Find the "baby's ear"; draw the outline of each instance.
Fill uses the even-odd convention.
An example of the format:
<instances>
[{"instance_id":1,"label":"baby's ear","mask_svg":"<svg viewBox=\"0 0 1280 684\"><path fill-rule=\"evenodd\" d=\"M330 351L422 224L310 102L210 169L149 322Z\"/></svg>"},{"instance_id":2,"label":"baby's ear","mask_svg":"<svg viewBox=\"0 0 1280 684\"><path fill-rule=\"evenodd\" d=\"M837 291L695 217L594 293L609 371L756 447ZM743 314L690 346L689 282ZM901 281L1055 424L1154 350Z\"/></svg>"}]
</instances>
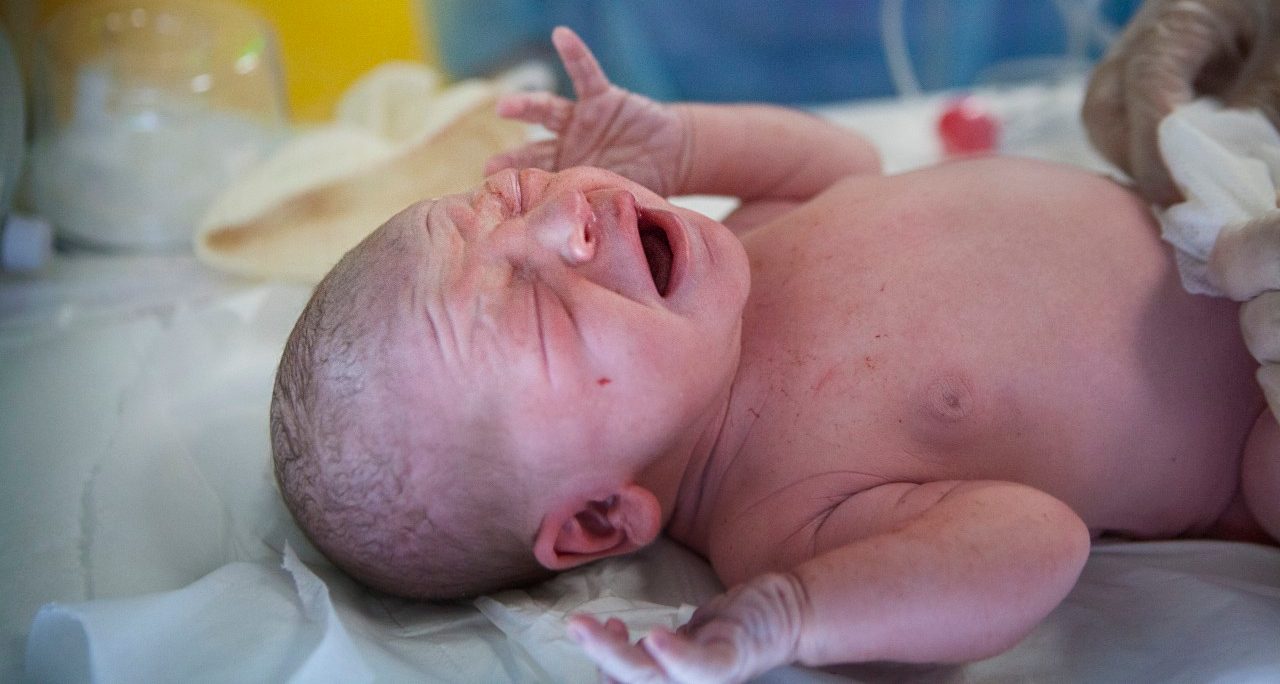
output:
<instances>
[{"instance_id":1,"label":"baby's ear","mask_svg":"<svg viewBox=\"0 0 1280 684\"><path fill-rule=\"evenodd\" d=\"M549 569L558 571L565 570L599 559L633 552L651 543L661 532L661 508L657 499L648 489L629 483L615 493L603 499L588 501L580 505L566 507L543 518L534 543L534 554L540 564Z\"/></svg>"}]
</instances>

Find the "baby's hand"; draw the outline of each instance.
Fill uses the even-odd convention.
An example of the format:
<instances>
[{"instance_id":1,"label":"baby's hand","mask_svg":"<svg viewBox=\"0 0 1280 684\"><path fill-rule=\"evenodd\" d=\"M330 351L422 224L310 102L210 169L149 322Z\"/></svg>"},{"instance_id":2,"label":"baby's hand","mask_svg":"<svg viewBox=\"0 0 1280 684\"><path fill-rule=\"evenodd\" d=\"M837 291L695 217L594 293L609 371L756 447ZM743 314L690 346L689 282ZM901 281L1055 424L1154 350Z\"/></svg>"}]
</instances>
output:
<instances>
[{"instance_id":1,"label":"baby's hand","mask_svg":"<svg viewBox=\"0 0 1280 684\"><path fill-rule=\"evenodd\" d=\"M571 617L569 632L610 681L655 683L740 682L794 660L801 630L802 590L792 576L772 574L758 577L719 596L697 610L690 621L675 633L657 628L635 645L629 642L626 626L615 618L603 624L588 616Z\"/></svg>"},{"instance_id":2,"label":"baby's hand","mask_svg":"<svg viewBox=\"0 0 1280 684\"><path fill-rule=\"evenodd\" d=\"M534 167L553 171L583 165L601 167L629 178L663 195L676 194L688 172L690 138L684 117L675 109L612 85L583 41L570 28L558 27L553 31L552 40L571 80L577 97L577 102L548 93L522 93L505 96L498 102L498 114L504 117L542 125L557 135L556 139L536 142L492 157L486 164L486 175L510 167Z\"/></svg>"}]
</instances>

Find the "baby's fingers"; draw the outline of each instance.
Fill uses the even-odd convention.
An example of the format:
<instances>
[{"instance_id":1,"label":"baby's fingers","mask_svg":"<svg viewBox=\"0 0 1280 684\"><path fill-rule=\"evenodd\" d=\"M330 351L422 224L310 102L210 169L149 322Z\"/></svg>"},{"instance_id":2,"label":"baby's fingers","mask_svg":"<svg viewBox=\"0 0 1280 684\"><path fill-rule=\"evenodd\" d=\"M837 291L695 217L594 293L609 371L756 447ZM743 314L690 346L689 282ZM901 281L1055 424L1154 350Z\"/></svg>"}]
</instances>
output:
<instances>
[{"instance_id":1,"label":"baby's fingers","mask_svg":"<svg viewBox=\"0 0 1280 684\"><path fill-rule=\"evenodd\" d=\"M1243 304L1240 309L1240 319L1243 336L1247 347L1254 358L1263 364L1273 364L1280 363L1280 291L1268 291Z\"/></svg>"},{"instance_id":2,"label":"baby's fingers","mask_svg":"<svg viewBox=\"0 0 1280 684\"><path fill-rule=\"evenodd\" d=\"M629 639L629 631L625 623L621 620L615 617L608 620L604 625L606 631L621 639Z\"/></svg>"},{"instance_id":3,"label":"baby's fingers","mask_svg":"<svg viewBox=\"0 0 1280 684\"><path fill-rule=\"evenodd\" d=\"M552 40L574 87L574 91L580 101L602 93L609 89L610 84L595 57L577 34L567 27L561 26L553 29Z\"/></svg>"},{"instance_id":4,"label":"baby's fingers","mask_svg":"<svg viewBox=\"0 0 1280 684\"><path fill-rule=\"evenodd\" d=\"M503 96L497 103L497 114L502 117L522 121L528 123L541 125L553 132L560 133L571 118L573 103L552 93L542 92L516 93Z\"/></svg>"},{"instance_id":5,"label":"baby's fingers","mask_svg":"<svg viewBox=\"0 0 1280 684\"><path fill-rule=\"evenodd\" d=\"M625 634L617 634L618 630L602 625L590 617L574 617L569 627L569 635L596 664L605 676L621 682L662 682L667 680L661 669L641 646L631 644Z\"/></svg>"},{"instance_id":6,"label":"baby's fingers","mask_svg":"<svg viewBox=\"0 0 1280 684\"><path fill-rule=\"evenodd\" d=\"M737 651L731 643L724 641L715 641L707 643L699 643L684 635L656 630L645 639L644 644L649 654L662 668L671 679L678 682L735 682L744 679L743 673L736 672L738 663Z\"/></svg>"}]
</instances>

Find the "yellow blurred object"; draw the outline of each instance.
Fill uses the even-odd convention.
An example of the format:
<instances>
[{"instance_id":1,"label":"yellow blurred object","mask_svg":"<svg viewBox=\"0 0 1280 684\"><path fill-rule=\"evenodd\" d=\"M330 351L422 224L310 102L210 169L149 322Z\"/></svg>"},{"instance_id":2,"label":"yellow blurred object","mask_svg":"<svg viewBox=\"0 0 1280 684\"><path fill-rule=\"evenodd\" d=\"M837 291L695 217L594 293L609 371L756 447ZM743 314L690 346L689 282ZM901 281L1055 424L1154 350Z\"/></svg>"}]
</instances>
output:
<instances>
[{"instance_id":1,"label":"yellow blurred object","mask_svg":"<svg viewBox=\"0 0 1280 684\"><path fill-rule=\"evenodd\" d=\"M432 32L428 29L424 3L419 0L361 0L357 2L330 2L310 0L240 0L245 4L256 9L275 26L280 43L291 112L294 121L310 122L325 121L332 117L335 103L352 82L378 64L391 60L421 61L433 66L438 64Z\"/></svg>"},{"instance_id":2,"label":"yellow blurred object","mask_svg":"<svg viewBox=\"0 0 1280 684\"><path fill-rule=\"evenodd\" d=\"M428 3L423 0L361 0L357 2L333 2L309 0L237 0L241 4L255 10L271 23L279 39L291 118L297 122L317 122L329 120L340 96L355 79L377 65L390 60L420 61L433 66L439 65L433 30L429 27ZM85 0L6 0L3 6L4 20L19 43L60 9ZM19 53L27 53L27 45L18 44Z\"/></svg>"}]
</instances>

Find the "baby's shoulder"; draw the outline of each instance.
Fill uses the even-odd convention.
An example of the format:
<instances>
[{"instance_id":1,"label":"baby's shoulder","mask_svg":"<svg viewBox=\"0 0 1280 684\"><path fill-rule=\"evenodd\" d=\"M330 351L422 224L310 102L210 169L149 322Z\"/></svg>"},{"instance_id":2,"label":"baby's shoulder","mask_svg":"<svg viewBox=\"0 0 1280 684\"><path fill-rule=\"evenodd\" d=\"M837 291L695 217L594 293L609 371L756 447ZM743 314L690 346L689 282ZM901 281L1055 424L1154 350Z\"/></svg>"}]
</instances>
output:
<instances>
[{"instance_id":1,"label":"baby's shoulder","mask_svg":"<svg viewBox=\"0 0 1280 684\"><path fill-rule=\"evenodd\" d=\"M895 205L906 201L917 207L960 202L973 204L982 199L1013 199L1024 197L1041 200L1090 198L1095 201L1133 202L1141 199L1131 187L1103 173L1070 164L1014 156L992 155L949 160L893 174L857 174L844 177L813 198L809 204L819 206L838 204Z\"/></svg>"},{"instance_id":2,"label":"baby's shoulder","mask_svg":"<svg viewBox=\"0 0 1280 684\"><path fill-rule=\"evenodd\" d=\"M980 196L1033 196L1041 198L1076 198L1087 196L1102 200L1131 201L1139 198L1132 188L1103 173L1072 164L1010 155L991 155L950 160L902 174L899 178L904 187L930 184L962 194L976 192Z\"/></svg>"}]
</instances>

